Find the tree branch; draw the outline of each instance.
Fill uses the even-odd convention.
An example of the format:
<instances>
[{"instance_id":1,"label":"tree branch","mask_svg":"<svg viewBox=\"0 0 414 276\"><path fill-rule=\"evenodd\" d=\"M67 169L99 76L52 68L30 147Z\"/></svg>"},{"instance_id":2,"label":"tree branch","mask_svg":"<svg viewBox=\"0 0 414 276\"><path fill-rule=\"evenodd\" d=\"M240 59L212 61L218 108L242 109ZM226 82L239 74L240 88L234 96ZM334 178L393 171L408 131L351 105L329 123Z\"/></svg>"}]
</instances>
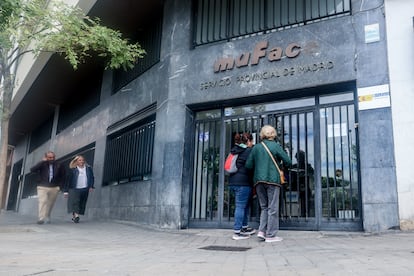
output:
<instances>
[{"instance_id":1,"label":"tree branch","mask_svg":"<svg viewBox=\"0 0 414 276\"><path fill-rule=\"evenodd\" d=\"M15 47L11 52L9 55L8 57L7 55L7 60L10 60L13 56L20 48L19 47Z\"/></svg>"},{"instance_id":2,"label":"tree branch","mask_svg":"<svg viewBox=\"0 0 414 276\"><path fill-rule=\"evenodd\" d=\"M13 64L22 56L27 53L33 52L33 50L32 49L28 49L24 51L23 51L18 54L9 62L8 61L8 65L4 68L6 69L10 69Z\"/></svg>"}]
</instances>

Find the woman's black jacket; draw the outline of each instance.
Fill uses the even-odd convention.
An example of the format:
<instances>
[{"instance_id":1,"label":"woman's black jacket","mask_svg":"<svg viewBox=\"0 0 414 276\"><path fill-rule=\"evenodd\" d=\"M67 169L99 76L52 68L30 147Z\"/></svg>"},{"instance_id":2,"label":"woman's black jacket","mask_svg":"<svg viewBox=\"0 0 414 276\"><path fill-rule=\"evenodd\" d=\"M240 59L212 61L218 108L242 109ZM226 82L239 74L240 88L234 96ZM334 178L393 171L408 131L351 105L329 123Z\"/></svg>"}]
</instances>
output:
<instances>
[{"instance_id":1,"label":"woman's black jacket","mask_svg":"<svg viewBox=\"0 0 414 276\"><path fill-rule=\"evenodd\" d=\"M238 159L237 157L236 165L238 169L236 173L230 174L229 179L229 185L246 186L252 186L252 172L246 168L245 169L245 164L248 157L251 151L251 148L244 148L240 146L236 145L231 149L231 154L238 154Z\"/></svg>"}]
</instances>

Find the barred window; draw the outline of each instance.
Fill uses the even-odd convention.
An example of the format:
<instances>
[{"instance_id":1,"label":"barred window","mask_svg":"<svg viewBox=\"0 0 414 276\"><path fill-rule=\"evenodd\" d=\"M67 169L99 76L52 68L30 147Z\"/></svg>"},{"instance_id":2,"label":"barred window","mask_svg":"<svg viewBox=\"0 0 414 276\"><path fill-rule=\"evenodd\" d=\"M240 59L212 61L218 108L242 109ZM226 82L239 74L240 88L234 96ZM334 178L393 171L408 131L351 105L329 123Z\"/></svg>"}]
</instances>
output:
<instances>
[{"instance_id":1,"label":"barred window","mask_svg":"<svg viewBox=\"0 0 414 276\"><path fill-rule=\"evenodd\" d=\"M161 45L162 25L162 15L158 15L151 21L151 25L148 26L142 31L137 34L137 38L134 38L133 41L138 41L142 47L146 52L145 56L137 61L137 63L134 68L126 71L123 69L114 70L113 81L112 94L116 93L123 87L135 79L149 69L154 65L159 62L160 58Z\"/></svg>"},{"instance_id":2,"label":"barred window","mask_svg":"<svg viewBox=\"0 0 414 276\"><path fill-rule=\"evenodd\" d=\"M225 40L229 40L238 37L256 33L273 31L297 25L301 25L328 18L349 14L351 10L351 0L194 0L194 31L193 46L195 46Z\"/></svg>"},{"instance_id":3,"label":"barred window","mask_svg":"<svg viewBox=\"0 0 414 276\"><path fill-rule=\"evenodd\" d=\"M151 179L154 141L155 127L155 114L154 114L129 127L108 136L106 149L104 171L104 176L103 185L113 185L143 180Z\"/></svg>"}]
</instances>

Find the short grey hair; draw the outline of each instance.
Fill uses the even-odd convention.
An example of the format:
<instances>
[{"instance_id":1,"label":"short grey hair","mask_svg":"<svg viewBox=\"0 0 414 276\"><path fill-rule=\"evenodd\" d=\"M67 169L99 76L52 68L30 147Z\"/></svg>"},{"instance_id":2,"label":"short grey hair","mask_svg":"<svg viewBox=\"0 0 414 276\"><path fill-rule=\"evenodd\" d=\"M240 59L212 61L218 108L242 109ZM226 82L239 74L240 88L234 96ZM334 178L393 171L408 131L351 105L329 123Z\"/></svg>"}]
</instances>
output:
<instances>
[{"instance_id":1,"label":"short grey hair","mask_svg":"<svg viewBox=\"0 0 414 276\"><path fill-rule=\"evenodd\" d=\"M262 127L260 133L260 137L263 141L263 139L274 140L277 136L277 135L276 131L274 127L270 125L266 125Z\"/></svg>"}]
</instances>

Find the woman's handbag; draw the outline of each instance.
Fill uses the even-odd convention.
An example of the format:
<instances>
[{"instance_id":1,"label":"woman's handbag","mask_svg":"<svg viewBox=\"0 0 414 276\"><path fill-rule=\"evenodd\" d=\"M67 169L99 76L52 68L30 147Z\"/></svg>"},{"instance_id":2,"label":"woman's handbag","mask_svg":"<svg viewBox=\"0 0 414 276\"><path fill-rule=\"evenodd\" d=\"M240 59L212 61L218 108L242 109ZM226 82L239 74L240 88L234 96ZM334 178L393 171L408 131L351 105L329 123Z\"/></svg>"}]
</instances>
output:
<instances>
[{"instance_id":1,"label":"woman's handbag","mask_svg":"<svg viewBox=\"0 0 414 276\"><path fill-rule=\"evenodd\" d=\"M266 143L262 142L261 143L265 149L268 153L272 160L279 173L280 177L280 181L282 185L287 183L286 176L285 178L284 173L281 169L280 171L278 164L277 166L277 163L272 154L268 148L265 144Z\"/></svg>"}]
</instances>

